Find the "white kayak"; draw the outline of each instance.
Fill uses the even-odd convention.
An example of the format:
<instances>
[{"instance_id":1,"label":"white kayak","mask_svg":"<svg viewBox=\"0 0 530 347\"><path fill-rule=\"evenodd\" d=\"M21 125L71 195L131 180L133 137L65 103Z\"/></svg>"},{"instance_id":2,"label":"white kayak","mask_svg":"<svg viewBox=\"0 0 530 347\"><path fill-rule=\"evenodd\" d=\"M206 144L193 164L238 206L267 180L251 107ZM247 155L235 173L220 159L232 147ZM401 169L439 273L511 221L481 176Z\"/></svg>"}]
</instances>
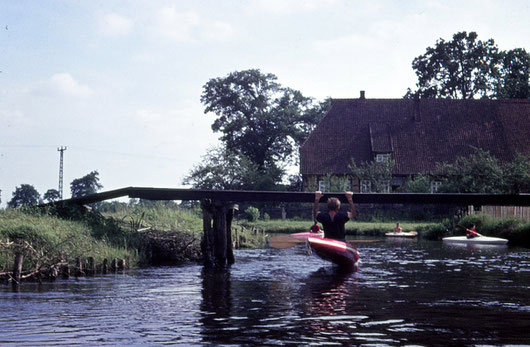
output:
<instances>
[{"instance_id":1,"label":"white kayak","mask_svg":"<svg viewBox=\"0 0 530 347\"><path fill-rule=\"evenodd\" d=\"M385 233L385 236L390 237L394 237L409 238L413 238L417 236L417 232L416 231L412 231L410 232L389 232Z\"/></svg>"},{"instance_id":2,"label":"white kayak","mask_svg":"<svg viewBox=\"0 0 530 347\"><path fill-rule=\"evenodd\" d=\"M446 237L442 239L444 242L457 243L480 244L486 244L499 245L508 243L508 239L499 238L495 237L479 236L471 238L467 238L466 236L455 236L451 237Z\"/></svg>"}]
</instances>

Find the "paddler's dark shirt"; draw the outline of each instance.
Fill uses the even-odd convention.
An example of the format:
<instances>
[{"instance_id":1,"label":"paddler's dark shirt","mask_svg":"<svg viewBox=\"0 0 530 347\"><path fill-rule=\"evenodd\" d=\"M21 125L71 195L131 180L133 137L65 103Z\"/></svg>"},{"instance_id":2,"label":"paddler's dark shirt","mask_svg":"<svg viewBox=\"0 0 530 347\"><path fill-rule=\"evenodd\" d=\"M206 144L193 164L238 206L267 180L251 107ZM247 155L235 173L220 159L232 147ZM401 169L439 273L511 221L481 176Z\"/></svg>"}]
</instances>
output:
<instances>
[{"instance_id":1,"label":"paddler's dark shirt","mask_svg":"<svg viewBox=\"0 0 530 347\"><path fill-rule=\"evenodd\" d=\"M335 215L332 221L330 216L328 212L321 212L317 214L316 219L318 222L322 223L325 237L340 240L345 240L345 229L344 225L350 218L345 214L340 212Z\"/></svg>"}]
</instances>

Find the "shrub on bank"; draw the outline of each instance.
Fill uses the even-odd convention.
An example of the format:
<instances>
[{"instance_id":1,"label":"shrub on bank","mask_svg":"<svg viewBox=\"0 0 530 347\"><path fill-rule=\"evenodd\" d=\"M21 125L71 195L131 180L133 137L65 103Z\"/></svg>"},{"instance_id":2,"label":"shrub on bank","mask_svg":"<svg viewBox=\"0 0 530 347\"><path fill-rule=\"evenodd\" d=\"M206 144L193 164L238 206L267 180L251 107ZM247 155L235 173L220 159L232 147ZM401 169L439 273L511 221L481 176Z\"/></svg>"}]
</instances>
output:
<instances>
[{"instance_id":1,"label":"shrub on bank","mask_svg":"<svg viewBox=\"0 0 530 347\"><path fill-rule=\"evenodd\" d=\"M530 221L525 221L521 219L513 218L496 219L486 214L482 215L469 215L463 218L459 223L461 225L465 227L470 227L473 223L476 227L476 230L481 234L488 236L499 237L508 239L510 244L530 247ZM462 230L460 233L463 234Z\"/></svg>"}]
</instances>

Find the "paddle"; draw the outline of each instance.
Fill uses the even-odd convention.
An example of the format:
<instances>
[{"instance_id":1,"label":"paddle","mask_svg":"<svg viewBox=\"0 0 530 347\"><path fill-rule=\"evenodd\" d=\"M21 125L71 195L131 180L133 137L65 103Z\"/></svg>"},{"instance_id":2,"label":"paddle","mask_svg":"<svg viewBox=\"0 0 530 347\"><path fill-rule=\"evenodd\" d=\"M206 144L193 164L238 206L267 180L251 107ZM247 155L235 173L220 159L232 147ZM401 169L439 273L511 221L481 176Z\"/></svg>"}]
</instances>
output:
<instances>
[{"instance_id":1,"label":"paddle","mask_svg":"<svg viewBox=\"0 0 530 347\"><path fill-rule=\"evenodd\" d=\"M279 236L274 236L269 239L269 244L271 248L284 249L293 247L301 243L307 242L305 241L307 240L303 240L292 237L288 235L283 235Z\"/></svg>"},{"instance_id":2,"label":"paddle","mask_svg":"<svg viewBox=\"0 0 530 347\"><path fill-rule=\"evenodd\" d=\"M269 239L269 244L271 248L282 249L290 248L307 241L303 239L297 239L288 235L281 235L279 236L274 236ZM349 243L370 243L381 242L384 240L350 240Z\"/></svg>"},{"instance_id":3,"label":"paddle","mask_svg":"<svg viewBox=\"0 0 530 347\"><path fill-rule=\"evenodd\" d=\"M463 229L467 231L467 230L471 230L467 228L457 224L456 227L462 228ZM483 235L482 235L476 231L475 231L477 235L478 236L483 237Z\"/></svg>"}]
</instances>

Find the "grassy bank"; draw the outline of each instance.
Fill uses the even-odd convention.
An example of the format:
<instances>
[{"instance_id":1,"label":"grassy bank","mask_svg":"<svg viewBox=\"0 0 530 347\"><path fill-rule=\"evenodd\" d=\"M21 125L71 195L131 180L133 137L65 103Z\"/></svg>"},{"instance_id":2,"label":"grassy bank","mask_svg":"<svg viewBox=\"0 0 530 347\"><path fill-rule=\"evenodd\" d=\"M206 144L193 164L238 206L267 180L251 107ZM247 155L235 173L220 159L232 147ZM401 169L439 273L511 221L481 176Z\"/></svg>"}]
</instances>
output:
<instances>
[{"instance_id":1,"label":"grassy bank","mask_svg":"<svg viewBox=\"0 0 530 347\"><path fill-rule=\"evenodd\" d=\"M308 231L313 223L311 220L271 220L267 221L261 220L253 222L240 221L241 225L251 228L253 227L264 231L268 233L294 233ZM382 236L387 232L392 231L396 224L395 222L363 222L351 221L345 224L346 233L347 235L356 236ZM436 223L405 221L399 223L404 231L417 231L421 232L425 230Z\"/></svg>"},{"instance_id":2,"label":"grassy bank","mask_svg":"<svg viewBox=\"0 0 530 347\"><path fill-rule=\"evenodd\" d=\"M521 219L512 218L496 219L488 215L468 215L458 222L457 224L465 227L469 227L474 224L478 232L485 236L498 237L508 239L510 245L517 246L530 247L530 221L525 221ZM443 237L450 236L464 235L466 233L460 228L455 227L448 221L428 227L423 234L424 239L439 240Z\"/></svg>"},{"instance_id":3,"label":"grassy bank","mask_svg":"<svg viewBox=\"0 0 530 347\"><path fill-rule=\"evenodd\" d=\"M182 233L186 233L200 240L203 233L203 228L202 211L198 208L179 208L176 204L169 205L162 203L153 203L146 206L138 205L119 209L115 211L102 213L105 217L110 218L126 225L132 230L152 229L169 231L170 230L177 230ZM258 228L254 226L242 224L234 219L232 227L232 238L238 248L254 248L263 247L266 243L265 233L262 228Z\"/></svg>"},{"instance_id":4,"label":"grassy bank","mask_svg":"<svg viewBox=\"0 0 530 347\"><path fill-rule=\"evenodd\" d=\"M404 231L417 231L420 238L431 240L441 240L444 236L464 235L464 231L456 226L456 224L469 227L474 223L478 231L485 236L499 237L508 239L510 245L528 247L530 247L530 222L519 219L495 219L488 215L469 215L455 223L448 219L441 222L425 222L403 221L399 223ZM254 228L262 231L266 233L292 233L308 231L312 224L310 220L303 221L287 220L259 220L254 222L241 221L240 224L248 228ZM354 236L361 236L382 237L387 232L391 231L395 226L395 222L364 222L350 221L345 226L347 235Z\"/></svg>"},{"instance_id":5,"label":"grassy bank","mask_svg":"<svg viewBox=\"0 0 530 347\"><path fill-rule=\"evenodd\" d=\"M6 276L13 270L13 261L16 253L24 255L23 270L23 276L32 274L36 275L48 273L55 267L67 265L75 267L78 258L86 259L91 256L96 264L102 264L105 258L110 262L114 259L127 259L130 265L135 265L139 259L138 251L127 246L127 242L123 242L122 246L114 244L104 237L97 238L93 235L98 231L85 222L64 220L53 216L38 213L33 210L15 210L9 209L0 211L0 272Z\"/></svg>"}]
</instances>

